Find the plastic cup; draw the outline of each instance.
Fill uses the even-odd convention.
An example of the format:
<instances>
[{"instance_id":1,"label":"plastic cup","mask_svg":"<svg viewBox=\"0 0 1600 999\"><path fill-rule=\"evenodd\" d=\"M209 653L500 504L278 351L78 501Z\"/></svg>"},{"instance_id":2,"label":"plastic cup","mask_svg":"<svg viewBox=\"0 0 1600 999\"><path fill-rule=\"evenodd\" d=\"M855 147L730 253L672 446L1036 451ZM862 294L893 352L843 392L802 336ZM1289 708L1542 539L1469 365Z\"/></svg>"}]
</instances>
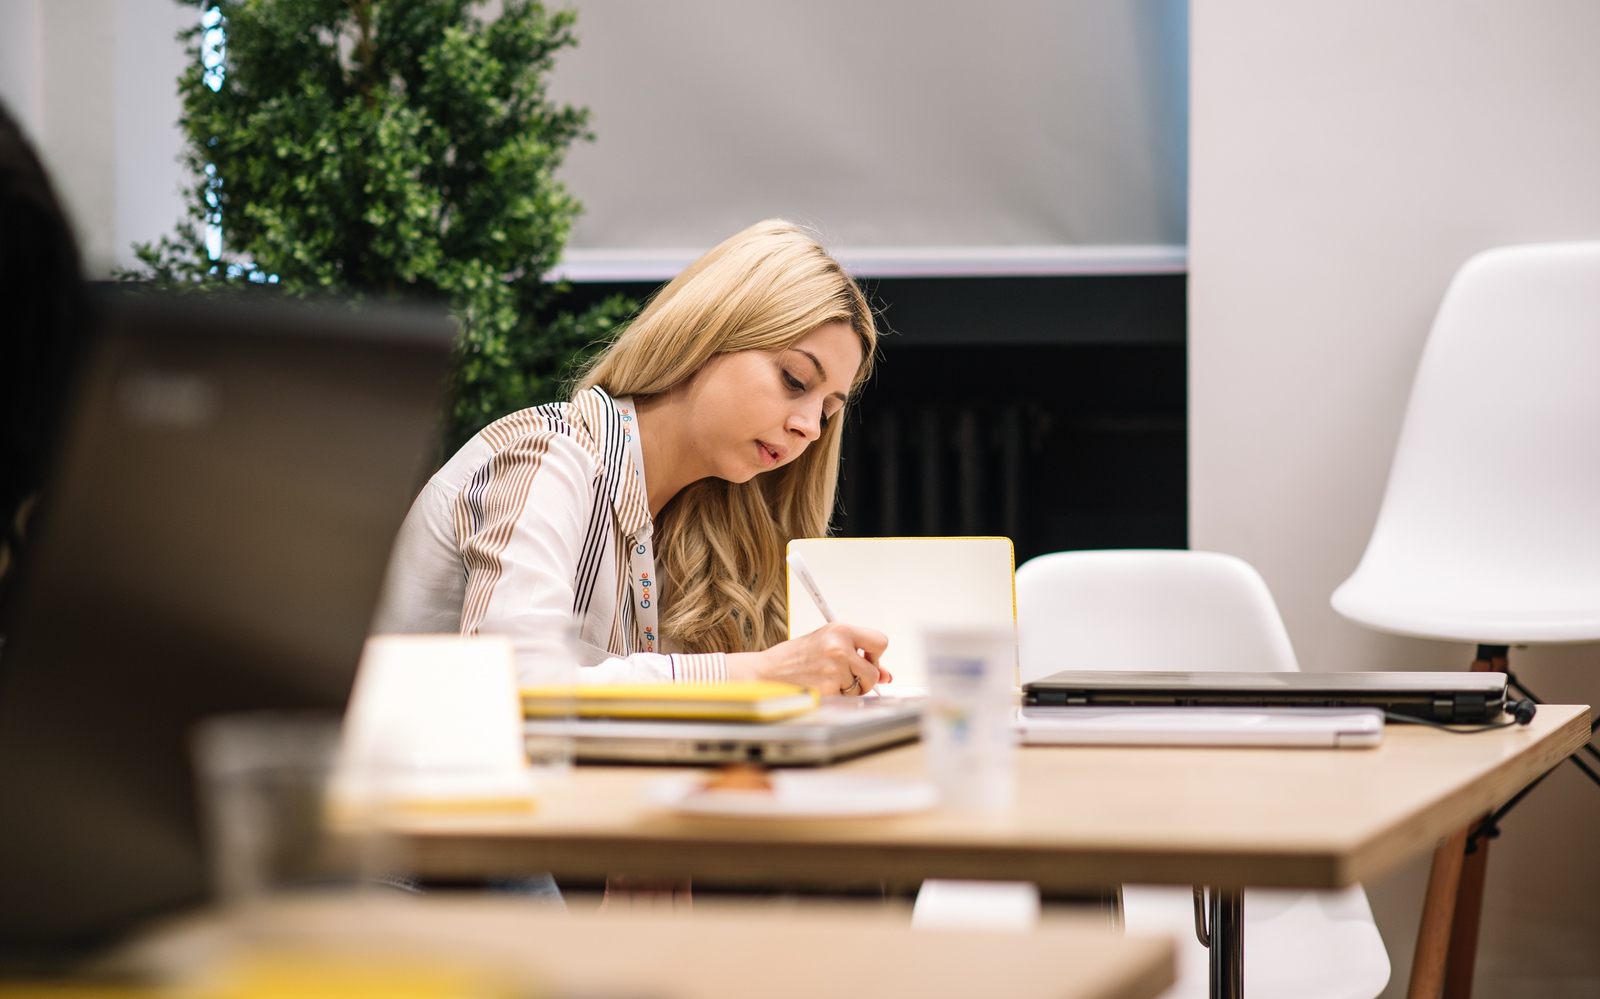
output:
<instances>
[{"instance_id":1,"label":"plastic cup","mask_svg":"<svg viewBox=\"0 0 1600 999\"><path fill-rule=\"evenodd\" d=\"M945 805L959 810L985 812L1005 811L1014 805L1016 793L1016 737L1013 720L1016 698L1014 687L1017 649L1014 627L925 627L923 637L929 700L922 719L922 734L930 779L938 785Z\"/></svg>"}]
</instances>

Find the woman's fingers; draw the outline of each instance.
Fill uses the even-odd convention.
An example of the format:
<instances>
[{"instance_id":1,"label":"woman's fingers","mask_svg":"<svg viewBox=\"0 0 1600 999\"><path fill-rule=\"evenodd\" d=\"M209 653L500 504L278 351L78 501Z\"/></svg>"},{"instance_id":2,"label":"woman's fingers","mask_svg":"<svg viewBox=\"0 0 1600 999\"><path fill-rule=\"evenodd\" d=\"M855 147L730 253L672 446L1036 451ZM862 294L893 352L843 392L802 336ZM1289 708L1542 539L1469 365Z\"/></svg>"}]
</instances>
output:
<instances>
[{"instance_id":1,"label":"woman's fingers","mask_svg":"<svg viewBox=\"0 0 1600 999\"><path fill-rule=\"evenodd\" d=\"M880 682L881 673L876 663L878 658L887 647L888 637L878 630L839 623L828 625L826 657L843 669L839 690L857 694L865 694Z\"/></svg>"},{"instance_id":2,"label":"woman's fingers","mask_svg":"<svg viewBox=\"0 0 1600 999\"><path fill-rule=\"evenodd\" d=\"M849 625L841 624L836 626L845 632L847 641L851 644L852 649L857 650L870 662L875 663L888 646L888 639L885 634L874 629Z\"/></svg>"},{"instance_id":3,"label":"woman's fingers","mask_svg":"<svg viewBox=\"0 0 1600 999\"><path fill-rule=\"evenodd\" d=\"M848 691L853 694L864 694L875 687L880 680L880 670L874 665L857 654L849 665L852 679L846 681L845 687L849 688L854 681L859 681L859 686Z\"/></svg>"}]
</instances>

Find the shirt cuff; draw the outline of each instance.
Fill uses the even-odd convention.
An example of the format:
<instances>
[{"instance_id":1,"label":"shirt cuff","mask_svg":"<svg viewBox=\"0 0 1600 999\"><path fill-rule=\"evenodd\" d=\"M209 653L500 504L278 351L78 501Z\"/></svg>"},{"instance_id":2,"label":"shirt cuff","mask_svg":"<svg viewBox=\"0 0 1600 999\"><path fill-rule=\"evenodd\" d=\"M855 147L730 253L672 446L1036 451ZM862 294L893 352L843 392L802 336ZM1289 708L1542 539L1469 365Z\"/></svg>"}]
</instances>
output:
<instances>
[{"instance_id":1,"label":"shirt cuff","mask_svg":"<svg viewBox=\"0 0 1600 999\"><path fill-rule=\"evenodd\" d=\"M673 680L679 683L702 682L727 682L726 656L723 652L704 654L673 654L668 657L671 661Z\"/></svg>"}]
</instances>

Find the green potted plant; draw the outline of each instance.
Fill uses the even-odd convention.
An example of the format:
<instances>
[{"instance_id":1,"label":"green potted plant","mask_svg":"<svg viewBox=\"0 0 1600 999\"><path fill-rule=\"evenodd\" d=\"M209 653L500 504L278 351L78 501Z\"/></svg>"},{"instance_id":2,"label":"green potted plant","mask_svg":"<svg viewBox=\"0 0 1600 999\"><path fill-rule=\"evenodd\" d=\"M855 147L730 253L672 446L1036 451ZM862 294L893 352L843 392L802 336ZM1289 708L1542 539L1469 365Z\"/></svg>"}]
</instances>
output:
<instances>
[{"instance_id":1,"label":"green potted plant","mask_svg":"<svg viewBox=\"0 0 1600 999\"><path fill-rule=\"evenodd\" d=\"M498 15L488 19L474 0L181 0L199 8L198 24L184 34L192 59L180 78L187 163L195 178L188 192L188 219L170 236L135 248L144 267L129 275L168 288L258 287L296 295L332 294L358 299L447 301L461 328L446 446L454 446L505 412L559 397L564 373L615 332L634 306L618 296L578 313L559 310L559 288L545 281L581 208L554 175L572 141L586 137L587 110L550 102L545 83L557 52L575 44L573 11L548 12L537 0L503 0Z\"/></svg>"}]
</instances>

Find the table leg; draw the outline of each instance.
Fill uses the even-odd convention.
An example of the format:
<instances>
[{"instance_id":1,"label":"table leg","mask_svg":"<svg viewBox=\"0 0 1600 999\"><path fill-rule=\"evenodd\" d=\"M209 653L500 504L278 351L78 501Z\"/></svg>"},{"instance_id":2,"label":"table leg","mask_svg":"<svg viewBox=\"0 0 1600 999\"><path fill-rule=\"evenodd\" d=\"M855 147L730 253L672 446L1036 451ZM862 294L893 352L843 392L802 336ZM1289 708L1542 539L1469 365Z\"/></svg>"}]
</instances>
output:
<instances>
[{"instance_id":1,"label":"table leg","mask_svg":"<svg viewBox=\"0 0 1600 999\"><path fill-rule=\"evenodd\" d=\"M1243 895L1241 890L1225 890L1213 889L1210 896L1209 957L1209 994L1212 999L1242 999L1243 993L1242 957L1244 928L1242 919Z\"/></svg>"},{"instance_id":2,"label":"table leg","mask_svg":"<svg viewBox=\"0 0 1600 999\"><path fill-rule=\"evenodd\" d=\"M1443 999L1471 999L1490 838L1486 836L1478 838L1474 851L1464 856L1453 914L1443 988Z\"/></svg>"},{"instance_id":3,"label":"table leg","mask_svg":"<svg viewBox=\"0 0 1600 999\"><path fill-rule=\"evenodd\" d=\"M1464 856L1467 828L1463 828L1435 851L1414 957L1408 991L1408 999L1438 999L1442 989Z\"/></svg>"},{"instance_id":4,"label":"table leg","mask_svg":"<svg viewBox=\"0 0 1600 999\"><path fill-rule=\"evenodd\" d=\"M1478 839L1473 852L1465 855L1460 876L1447 952L1443 989L1443 999L1471 999L1490 837L1484 836ZM1505 671L1508 665L1509 647L1494 645L1479 645L1475 659L1469 670L1474 672Z\"/></svg>"}]
</instances>

